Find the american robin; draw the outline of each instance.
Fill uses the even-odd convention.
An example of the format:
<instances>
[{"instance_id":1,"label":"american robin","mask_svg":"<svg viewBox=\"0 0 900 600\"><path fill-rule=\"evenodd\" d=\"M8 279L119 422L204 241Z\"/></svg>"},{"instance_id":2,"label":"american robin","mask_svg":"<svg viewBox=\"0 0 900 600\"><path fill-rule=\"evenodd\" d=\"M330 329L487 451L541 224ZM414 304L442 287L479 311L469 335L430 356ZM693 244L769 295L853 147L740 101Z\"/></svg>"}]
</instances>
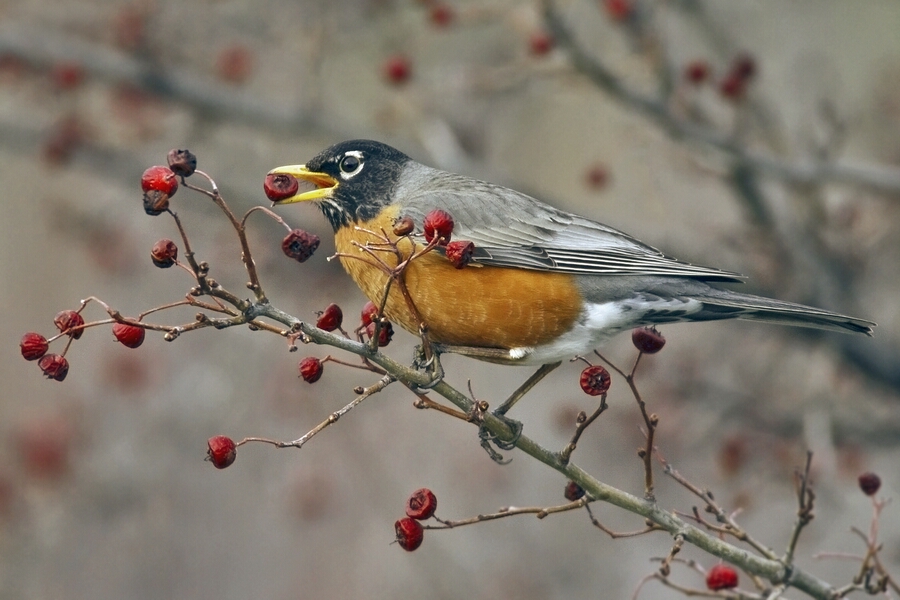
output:
<instances>
[{"instance_id":1,"label":"american robin","mask_svg":"<svg viewBox=\"0 0 900 600\"><path fill-rule=\"evenodd\" d=\"M545 365L588 353L617 333L641 326L687 321L707 321L735 318L872 335L873 322L807 306L718 288L719 282L741 282L740 274L678 261L612 227L554 208L516 190L424 166L390 146L372 140L352 140L328 147L305 164L275 168L269 174L288 174L315 186L275 204L315 201L333 227L342 265L369 299L380 304L389 277L375 260L375 256L395 267L399 258L390 252L373 250L399 238L392 230L399 218L411 217L416 227L410 242L396 244L404 258L426 244L422 234L424 217L437 208L449 214L455 223L451 237L475 243L471 265L458 270L440 251L428 253L410 263L404 274L406 288L431 338L442 349L505 364ZM421 324L397 285L390 288L384 316L417 333Z\"/></svg>"}]
</instances>

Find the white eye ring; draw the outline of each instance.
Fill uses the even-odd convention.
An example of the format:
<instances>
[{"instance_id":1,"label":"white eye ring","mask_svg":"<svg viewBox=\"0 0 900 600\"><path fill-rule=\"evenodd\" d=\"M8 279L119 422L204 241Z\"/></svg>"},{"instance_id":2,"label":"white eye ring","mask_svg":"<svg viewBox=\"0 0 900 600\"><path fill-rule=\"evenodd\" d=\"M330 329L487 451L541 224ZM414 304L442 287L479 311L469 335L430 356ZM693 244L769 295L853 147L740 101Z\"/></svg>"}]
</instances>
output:
<instances>
[{"instance_id":1,"label":"white eye ring","mask_svg":"<svg viewBox=\"0 0 900 600\"><path fill-rule=\"evenodd\" d=\"M338 165L341 172L340 174L343 179L347 180L359 173L362 169L364 164L361 151L347 151L340 160Z\"/></svg>"}]
</instances>

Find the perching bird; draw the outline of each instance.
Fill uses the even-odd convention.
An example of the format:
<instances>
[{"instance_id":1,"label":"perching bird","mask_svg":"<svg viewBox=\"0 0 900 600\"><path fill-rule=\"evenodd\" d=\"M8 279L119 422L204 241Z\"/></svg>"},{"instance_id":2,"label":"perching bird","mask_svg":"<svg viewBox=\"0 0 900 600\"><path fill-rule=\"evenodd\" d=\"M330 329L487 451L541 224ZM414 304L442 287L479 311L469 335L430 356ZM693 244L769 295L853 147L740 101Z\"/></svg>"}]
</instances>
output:
<instances>
[{"instance_id":1,"label":"perching bird","mask_svg":"<svg viewBox=\"0 0 900 600\"><path fill-rule=\"evenodd\" d=\"M734 318L872 335L873 322L807 306L723 289L717 282L741 282L740 274L681 262L611 227L553 207L512 189L424 166L394 148L375 141L352 140L329 147L303 165L278 167L269 174L289 174L316 187L276 201L276 205L314 200L334 228L337 252L369 260L341 256L341 263L369 299L380 305L388 277L357 244L384 244L383 234L396 241L393 226L400 217L413 218L419 250L425 245L422 222L428 213L439 208L453 217L452 239L474 242L472 263L459 270L438 250L411 262L404 276L407 289L434 342L462 354L506 364L538 365L552 363L589 353L617 333L641 326L688 321L707 321ZM419 331L419 323L395 284L385 307L385 316L413 333ZM375 252L394 267L398 260L388 252ZM399 243L398 247L408 256L412 243Z\"/></svg>"}]
</instances>

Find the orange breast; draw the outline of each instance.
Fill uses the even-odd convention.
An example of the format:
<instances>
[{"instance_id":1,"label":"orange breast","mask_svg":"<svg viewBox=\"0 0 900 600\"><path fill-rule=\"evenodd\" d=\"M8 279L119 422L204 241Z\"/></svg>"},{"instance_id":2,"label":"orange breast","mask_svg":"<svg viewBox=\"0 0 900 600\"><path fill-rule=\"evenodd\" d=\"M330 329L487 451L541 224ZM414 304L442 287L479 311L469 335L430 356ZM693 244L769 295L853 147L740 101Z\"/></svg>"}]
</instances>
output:
<instances>
[{"instance_id":1,"label":"orange breast","mask_svg":"<svg viewBox=\"0 0 900 600\"><path fill-rule=\"evenodd\" d=\"M580 312L581 297L571 275L518 269L471 266L457 270L440 253L432 252L413 261L405 271L405 284L434 341L445 344L506 349L540 345L556 338L571 327ZM369 244L373 248L385 242L379 236L357 230L351 225L336 232L336 246L339 253L349 255L340 257L343 266L369 299L378 305L382 300L388 276L371 263L375 260L372 255L354 244ZM391 286L385 311L387 317L411 332L417 332L419 324L396 283ZM390 232L398 209L384 210L378 218L360 226L372 232L386 231L393 241L397 238ZM394 267L398 261L393 253L376 251L374 255ZM399 245L405 257L412 249L412 240L400 240Z\"/></svg>"}]
</instances>

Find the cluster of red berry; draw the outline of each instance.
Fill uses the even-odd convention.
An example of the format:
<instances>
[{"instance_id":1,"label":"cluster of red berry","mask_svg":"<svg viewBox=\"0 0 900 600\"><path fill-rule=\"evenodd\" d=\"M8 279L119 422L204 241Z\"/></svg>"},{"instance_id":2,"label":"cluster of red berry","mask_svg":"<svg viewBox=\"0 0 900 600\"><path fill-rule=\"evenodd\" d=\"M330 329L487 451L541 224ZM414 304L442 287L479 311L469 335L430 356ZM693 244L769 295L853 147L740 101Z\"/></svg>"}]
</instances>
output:
<instances>
[{"instance_id":1,"label":"cluster of red berry","mask_svg":"<svg viewBox=\"0 0 900 600\"><path fill-rule=\"evenodd\" d=\"M717 89L720 96L730 101L737 102L745 97L749 85L755 77L757 71L756 62L753 57L747 54L739 54L732 61L728 69L718 82ZM699 59L690 62L683 69L683 79L693 86L701 86L712 79L712 69L706 61Z\"/></svg>"},{"instance_id":2,"label":"cluster of red berry","mask_svg":"<svg viewBox=\"0 0 900 600\"><path fill-rule=\"evenodd\" d=\"M438 502L435 495L429 488L422 488L413 492L409 497L406 504L406 516L395 522L395 530L396 540L400 547L408 551L414 551L421 545L424 535L424 530L419 521L427 520L433 516Z\"/></svg>"},{"instance_id":3,"label":"cluster of red berry","mask_svg":"<svg viewBox=\"0 0 900 600\"><path fill-rule=\"evenodd\" d=\"M600 365L590 365L582 371L579 382L582 389L587 395L596 396L604 394L609 390L611 383L611 376L607 369ZM654 354L660 351L665 344L665 339L655 327L642 327L632 330L632 341L635 347L643 354Z\"/></svg>"}]
</instances>

